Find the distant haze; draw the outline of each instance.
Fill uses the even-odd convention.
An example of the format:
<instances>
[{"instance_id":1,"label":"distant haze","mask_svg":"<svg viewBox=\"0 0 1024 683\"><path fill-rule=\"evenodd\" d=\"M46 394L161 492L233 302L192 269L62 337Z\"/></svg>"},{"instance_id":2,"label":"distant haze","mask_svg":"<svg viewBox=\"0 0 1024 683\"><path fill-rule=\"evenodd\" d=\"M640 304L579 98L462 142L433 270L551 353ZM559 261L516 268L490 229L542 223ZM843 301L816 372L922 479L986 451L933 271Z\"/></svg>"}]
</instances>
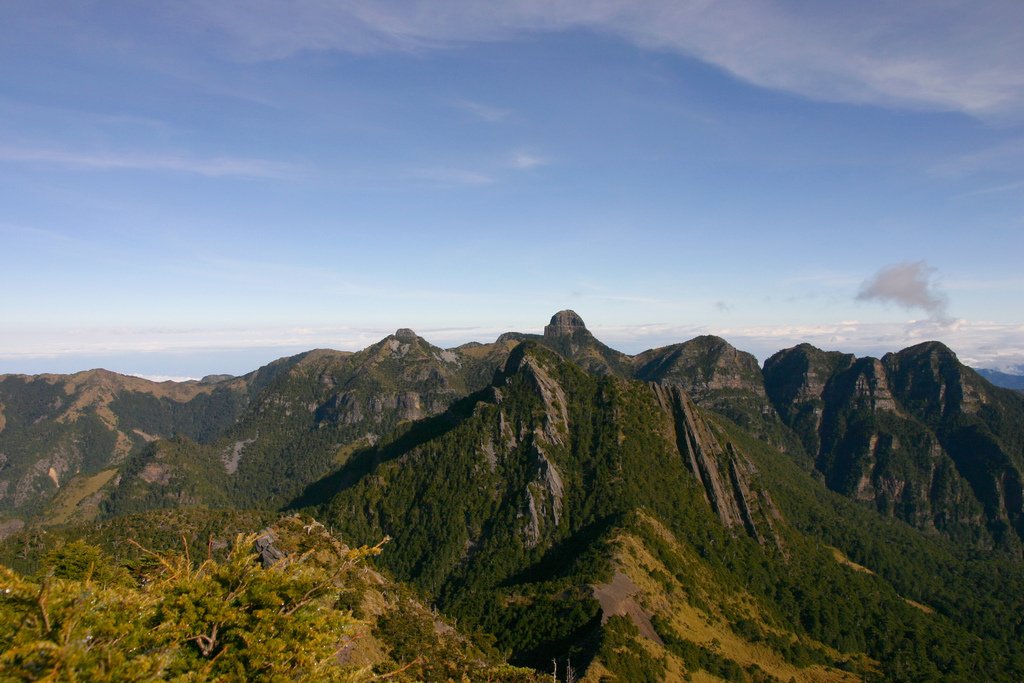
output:
<instances>
[{"instance_id":1,"label":"distant haze","mask_svg":"<svg viewBox=\"0 0 1024 683\"><path fill-rule=\"evenodd\" d=\"M89 336L81 331L72 336L80 342L77 346L55 347L48 352L16 354L8 350L0 355L0 373L70 373L99 367L127 374L135 374L154 379L197 379L210 374L242 375L276 359L317 348L357 351L376 342L402 325L397 324L392 328L343 328L222 331L217 340L232 346L205 349L179 334L139 330L133 334L121 330L121 348L102 350L102 341L93 342L95 350L89 349ZM774 327L715 330L706 326L641 325L636 327L603 325L585 318L589 328L598 338L618 350L633 355L647 349L682 342L703 334L717 334L738 348L753 354L762 362L776 351L807 342L824 349L878 357L924 340L939 339L951 347L965 364L1019 374L1024 370L1024 351L1013 346L1018 329L996 329L991 324L976 331L965 325L955 330L939 330L926 323L867 325L853 323L801 328ZM541 333L543 324L497 328L418 328L414 330L436 346L448 348L472 341L491 342L504 331ZM276 337L289 343L260 344ZM946 332L932 338L927 332ZM37 348L45 352L43 339Z\"/></svg>"}]
</instances>

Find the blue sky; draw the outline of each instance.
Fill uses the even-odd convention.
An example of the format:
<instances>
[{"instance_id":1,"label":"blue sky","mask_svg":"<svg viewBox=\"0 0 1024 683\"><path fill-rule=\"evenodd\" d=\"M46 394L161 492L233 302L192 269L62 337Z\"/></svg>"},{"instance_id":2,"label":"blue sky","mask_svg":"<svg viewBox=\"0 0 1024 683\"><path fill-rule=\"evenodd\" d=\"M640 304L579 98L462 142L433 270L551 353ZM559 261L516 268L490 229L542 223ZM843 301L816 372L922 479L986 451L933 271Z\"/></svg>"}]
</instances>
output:
<instances>
[{"instance_id":1,"label":"blue sky","mask_svg":"<svg viewBox=\"0 0 1024 683\"><path fill-rule=\"evenodd\" d=\"M123 372L173 376L244 372L278 356L312 347L361 348L399 327L411 327L439 346L490 340L504 330L539 331L553 311L573 307L602 340L630 353L711 332L760 357L802 341L872 356L938 338L978 367L1024 368L1024 4L1017 2L877 2L855 3L651 1L367 2L264 2L34 3L0 9L0 314L0 372L71 371L99 365Z\"/></svg>"}]
</instances>

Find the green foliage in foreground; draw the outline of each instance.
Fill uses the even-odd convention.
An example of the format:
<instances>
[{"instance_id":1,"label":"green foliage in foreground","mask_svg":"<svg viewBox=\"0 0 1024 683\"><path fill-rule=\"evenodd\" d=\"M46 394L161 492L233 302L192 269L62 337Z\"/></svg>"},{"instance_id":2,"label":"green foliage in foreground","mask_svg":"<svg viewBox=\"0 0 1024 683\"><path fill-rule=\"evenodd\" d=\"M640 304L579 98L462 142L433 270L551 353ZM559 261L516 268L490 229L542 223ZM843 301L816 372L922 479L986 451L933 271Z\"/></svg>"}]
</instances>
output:
<instances>
[{"instance_id":1,"label":"green foliage in foreground","mask_svg":"<svg viewBox=\"0 0 1024 683\"><path fill-rule=\"evenodd\" d=\"M100 681L292 679L311 676L321 680L354 680L355 673L336 666L333 656L356 623L350 614L333 608L338 592L331 572L302 558L284 560L264 570L248 550L255 537L240 537L225 562L208 560L195 565L185 556L154 555L155 565L136 582L107 564L99 550L78 542L52 558L54 573L35 582L0 567L0 676L5 680L74 679ZM87 567L73 558L79 553L88 560Z\"/></svg>"},{"instance_id":2,"label":"green foliage in foreground","mask_svg":"<svg viewBox=\"0 0 1024 683\"><path fill-rule=\"evenodd\" d=\"M133 565L149 550L168 552L181 550L183 546L210 548L215 559L223 560L236 537L268 526L280 517L278 513L266 511L221 509L182 508L178 509L160 509L88 523L46 528L32 527L13 534L0 542L0 563L23 574L32 574L38 571L44 557L77 540L85 540L97 546L119 563Z\"/></svg>"},{"instance_id":3,"label":"green foliage in foreground","mask_svg":"<svg viewBox=\"0 0 1024 683\"><path fill-rule=\"evenodd\" d=\"M77 539L47 553L36 577L27 577L0 565L0 680L176 681L309 680L326 681L399 680L485 680L517 682L535 680L533 672L498 663L431 615L430 611L365 565L365 558L378 552L380 546L349 549L309 518L289 517L272 527L273 547L284 556L266 569L251 548L259 535L239 535L224 558L195 560L187 554L145 552L128 566L119 565L98 547ZM375 659L359 653L360 642L377 641Z\"/></svg>"}]
</instances>

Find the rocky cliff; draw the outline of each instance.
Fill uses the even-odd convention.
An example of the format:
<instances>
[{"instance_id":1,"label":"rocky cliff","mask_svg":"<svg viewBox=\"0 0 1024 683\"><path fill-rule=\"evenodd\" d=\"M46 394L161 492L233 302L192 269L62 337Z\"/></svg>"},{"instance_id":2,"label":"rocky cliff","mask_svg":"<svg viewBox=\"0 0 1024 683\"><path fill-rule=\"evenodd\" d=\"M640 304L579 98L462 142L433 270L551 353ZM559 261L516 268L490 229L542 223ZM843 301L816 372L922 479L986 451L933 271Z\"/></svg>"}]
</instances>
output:
<instances>
[{"instance_id":1,"label":"rocky cliff","mask_svg":"<svg viewBox=\"0 0 1024 683\"><path fill-rule=\"evenodd\" d=\"M961 363L949 349L938 342L928 342L876 359L822 351L806 344L782 351L765 361L764 374L768 393L780 416L798 435L831 489L871 504L922 529L937 531L972 544L1017 548L1024 531L1021 514L1021 475L1024 453L1021 435L1024 401L1010 392L994 387Z\"/></svg>"},{"instance_id":2,"label":"rocky cliff","mask_svg":"<svg viewBox=\"0 0 1024 683\"><path fill-rule=\"evenodd\" d=\"M702 484L706 499L726 527L740 527L762 544L770 541L780 548L783 543L774 527L781 519L769 493L759 489L752 479L757 467L730 442L715 434L687 394L677 385L664 386L653 382L650 387L663 411L672 417L672 434L679 453L696 479Z\"/></svg>"}]
</instances>

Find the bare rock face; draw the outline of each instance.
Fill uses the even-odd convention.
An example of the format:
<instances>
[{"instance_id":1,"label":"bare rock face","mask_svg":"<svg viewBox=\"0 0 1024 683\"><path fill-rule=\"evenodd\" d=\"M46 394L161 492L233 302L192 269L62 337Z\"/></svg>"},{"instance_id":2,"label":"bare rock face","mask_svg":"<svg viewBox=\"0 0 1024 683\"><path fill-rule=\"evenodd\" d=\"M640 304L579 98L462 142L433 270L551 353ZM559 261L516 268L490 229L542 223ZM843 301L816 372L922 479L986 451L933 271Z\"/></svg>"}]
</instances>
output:
<instances>
[{"instance_id":1,"label":"bare rock face","mask_svg":"<svg viewBox=\"0 0 1024 683\"><path fill-rule=\"evenodd\" d=\"M890 388L885 368L879 360L872 358L866 358L857 364L860 373L855 382L854 391L854 403L859 407L865 407L874 410L893 412L898 412L897 405Z\"/></svg>"},{"instance_id":2,"label":"bare rock face","mask_svg":"<svg viewBox=\"0 0 1024 683\"><path fill-rule=\"evenodd\" d=\"M622 569L617 569L610 583L592 585L593 596L601 605L601 623L605 625L612 616L624 616L630 619L638 628L642 636L653 642L664 646L664 642L653 626L651 619L653 615L645 609L636 598L643 592Z\"/></svg>"},{"instance_id":3,"label":"bare rock face","mask_svg":"<svg viewBox=\"0 0 1024 683\"><path fill-rule=\"evenodd\" d=\"M522 370L533 382L543 402L544 408L544 422L542 427L538 429L538 439L549 444L563 445L564 435L568 432L569 422L567 407L568 403L563 389L537 361L531 357L527 356L522 364Z\"/></svg>"},{"instance_id":4,"label":"bare rock face","mask_svg":"<svg viewBox=\"0 0 1024 683\"><path fill-rule=\"evenodd\" d=\"M395 332L394 337L403 342L412 342L418 340L418 336L411 328L400 328Z\"/></svg>"},{"instance_id":5,"label":"bare rock face","mask_svg":"<svg viewBox=\"0 0 1024 683\"><path fill-rule=\"evenodd\" d=\"M1019 420L1023 406L1011 396L991 391L975 373L961 364L951 350L939 342L926 342L877 359L823 351L806 344L777 353L765 363L764 374L768 393L781 419L797 433L830 488L919 527L986 546L996 544L1017 548L1013 533L1024 539L1024 488L1024 442L1004 426Z\"/></svg>"},{"instance_id":6,"label":"bare rock face","mask_svg":"<svg viewBox=\"0 0 1024 683\"><path fill-rule=\"evenodd\" d=\"M678 450L691 471L704 487L705 497L723 523L729 527L740 527L761 544L771 541L778 547L782 548L782 541L774 526L781 517L768 493L754 488L751 484L755 469L753 463L730 443L721 443L701 416L690 397L679 387L650 383L650 387L662 409L672 417L671 422Z\"/></svg>"},{"instance_id":7,"label":"bare rock face","mask_svg":"<svg viewBox=\"0 0 1024 683\"><path fill-rule=\"evenodd\" d=\"M553 315L549 324L544 329L544 337L555 337L571 335L579 331L585 331L586 327L583 320L578 314L571 310L563 310Z\"/></svg>"},{"instance_id":8,"label":"bare rock face","mask_svg":"<svg viewBox=\"0 0 1024 683\"><path fill-rule=\"evenodd\" d=\"M959 413L974 414L987 401L974 382L968 380L965 367L961 365L953 351L939 342L925 342L898 352L884 355L882 361L891 377L893 386L901 395L905 403L924 420L931 422Z\"/></svg>"},{"instance_id":9,"label":"bare rock face","mask_svg":"<svg viewBox=\"0 0 1024 683\"><path fill-rule=\"evenodd\" d=\"M635 377L642 380L681 386L700 406L722 394L734 396L742 391L764 402L765 392L761 369L755 357L748 353L740 351L720 337L704 335L683 343L646 351L636 356L634 360L636 366ZM709 403L707 407L716 407Z\"/></svg>"},{"instance_id":10,"label":"bare rock face","mask_svg":"<svg viewBox=\"0 0 1024 683\"><path fill-rule=\"evenodd\" d=\"M552 316L550 323L545 327L543 336L536 339L540 344L555 351L576 364L586 371L593 374L626 377L632 376L633 362L631 357L607 346L594 337L578 314L570 310L563 310ZM523 340L531 336L521 336Z\"/></svg>"},{"instance_id":11,"label":"bare rock face","mask_svg":"<svg viewBox=\"0 0 1024 683\"><path fill-rule=\"evenodd\" d=\"M268 529L253 541L253 552L258 555L263 568L266 569L272 566L285 557L287 555L275 546L277 540L272 530Z\"/></svg>"},{"instance_id":12,"label":"bare rock face","mask_svg":"<svg viewBox=\"0 0 1024 683\"><path fill-rule=\"evenodd\" d=\"M549 525L557 526L561 518L564 494L564 487L561 476L555 466L540 448L535 447L532 453L534 460L533 480L527 485L526 504L526 526L524 534L525 545L529 548L535 547L540 541L544 528Z\"/></svg>"},{"instance_id":13,"label":"bare rock face","mask_svg":"<svg viewBox=\"0 0 1024 683\"><path fill-rule=\"evenodd\" d=\"M237 470L242 458L243 451L245 447L256 442L257 437L253 437L247 439L237 440L222 453L221 460L228 474L234 474Z\"/></svg>"},{"instance_id":14,"label":"bare rock face","mask_svg":"<svg viewBox=\"0 0 1024 683\"><path fill-rule=\"evenodd\" d=\"M24 528L25 524L23 520L15 518L0 520L0 540L2 540Z\"/></svg>"},{"instance_id":15,"label":"bare rock face","mask_svg":"<svg viewBox=\"0 0 1024 683\"><path fill-rule=\"evenodd\" d=\"M527 431L516 437L501 412L500 429L506 447L512 449L520 438L532 439L529 455L530 478L525 492L524 509L521 515L524 519L523 541L531 549L539 543L546 529L558 526L562 516L564 493L563 478L551 456L552 450L567 447L570 428L567 396L556 376L545 367L545 362L532 353L526 352L511 357L506 365L505 373L518 374L527 379L542 402L543 416L531 432Z\"/></svg>"},{"instance_id":16,"label":"bare rock face","mask_svg":"<svg viewBox=\"0 0 1024 683\"><path fill-rule=\"evenodd\" d=\"M712 410L723 415L753 434L784 452L800 451L800 445L785 428L766 394L764 377L757 359L751 354L740 351L719 336L703 335L682 343L649 350L633 357L633 377L644 381L680 387L698 406Z\"/></svg>"}]
</instances>

